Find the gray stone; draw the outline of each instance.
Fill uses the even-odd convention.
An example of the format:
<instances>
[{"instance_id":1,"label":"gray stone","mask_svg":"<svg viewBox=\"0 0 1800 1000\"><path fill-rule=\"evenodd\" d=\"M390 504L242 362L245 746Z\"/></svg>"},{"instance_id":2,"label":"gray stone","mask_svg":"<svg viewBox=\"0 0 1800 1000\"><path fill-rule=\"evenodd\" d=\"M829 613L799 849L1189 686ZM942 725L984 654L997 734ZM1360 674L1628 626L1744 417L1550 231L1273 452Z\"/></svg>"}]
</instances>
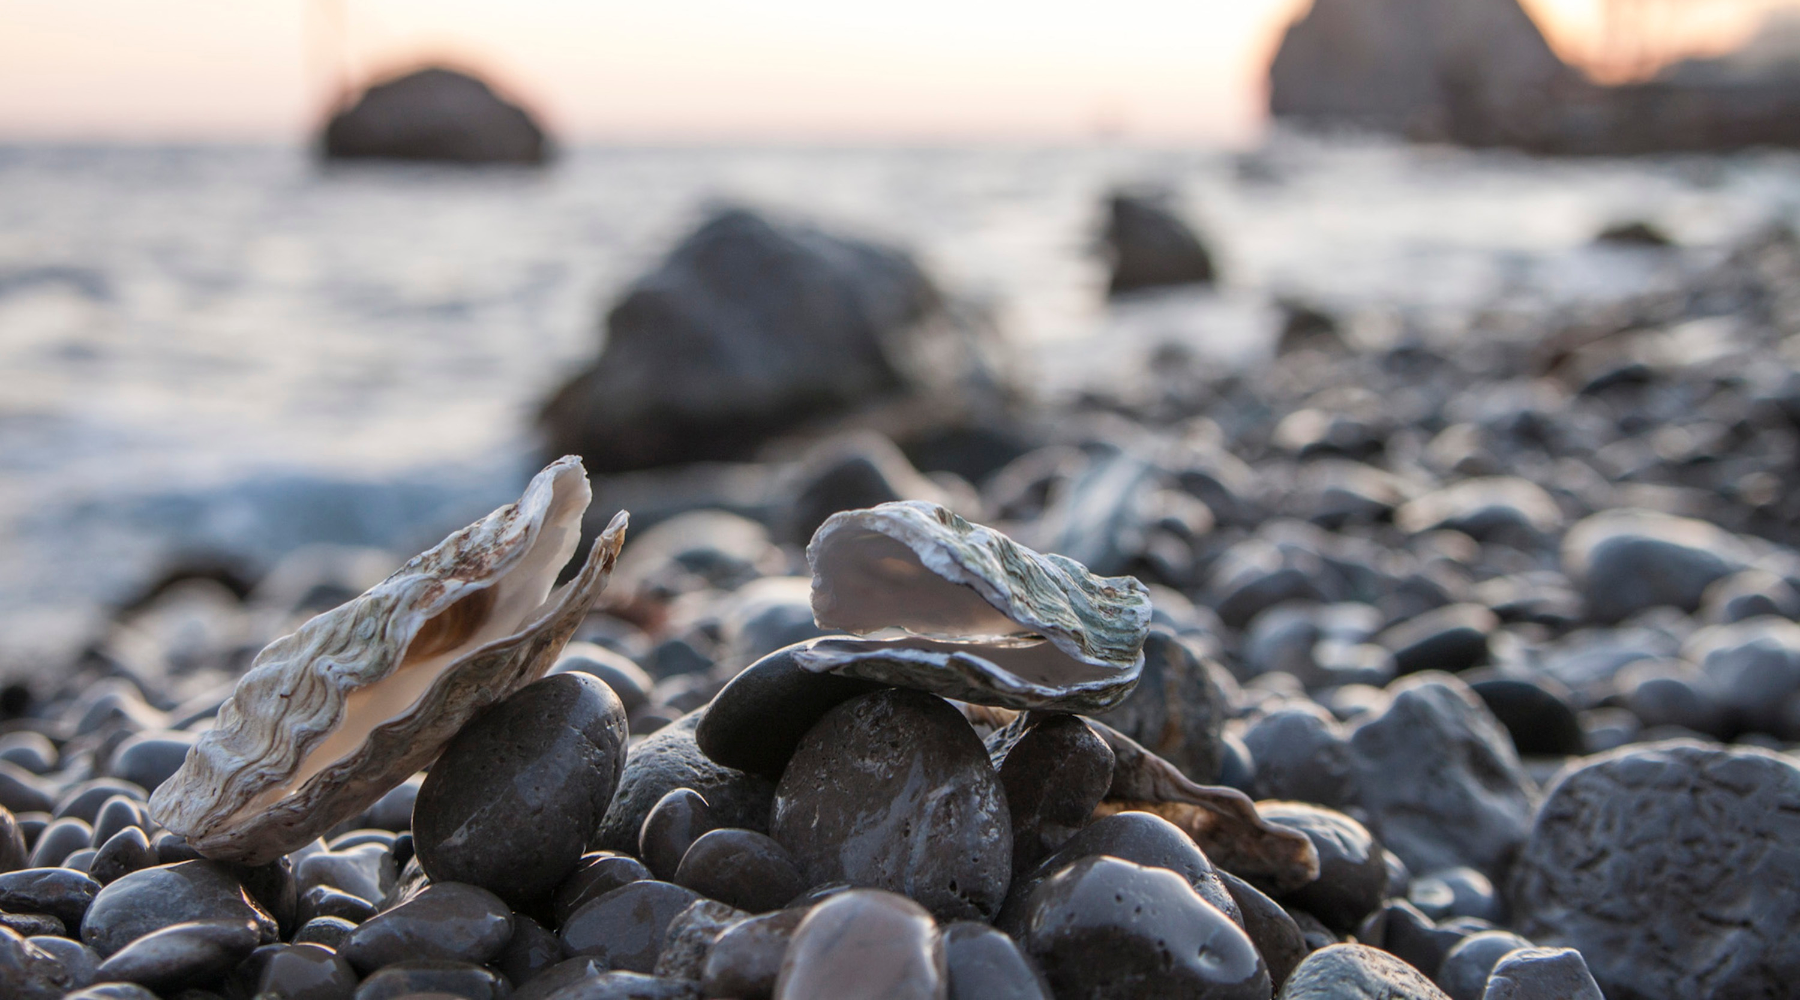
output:
<instances>
[{"instance_id":1,"label":"gray stone","mask_svg":"<svg viewBox=\"0 0 1800 1000\"><path fill-rule=\"evenodd\" d=\"M1730 533L1703 521L1640 510L1609 510L1591 516L1573 526L1563 540L1562 555L1564 570L1582 591L1591 619L1613 623L1651 607L1668 605L1690 613L1698 608L1707 588L1715 581L1743 568L1750 558L1742 542Z\"/></svg>"},{"instance_id":2,"label":"gray stone","mask_svg":"<svg viewBox=\"0 0 1800 1000\"><path fill-rule=\"evenodd\" d=\"M786 909L741 921L724 930L715 940L707 955L701 978L702 994L708 997L733 997L752 998L767 997L773 994L787 948L793 933L809 911L804 909Z\"/></svg>"},{"instance_id":3,"label":"gray stone","mask_svg":"<svg viewBox=\"0 0 1800 1000\"><path fill-rule=\"evenodd\" d=\"M79 921L82 941L107 957L141 936L172 925L197 920L226 919L256 924L263 943L277 939L278 923L248 890L233 867L210 861L190 861L173 865L152 867L125 875L100 890Z\"/></svg>"},{"instance_id":4,"label":"gray stone","mask_svg":"<svg viewBox=\"0 0 1800 1000\"><path fill-rule=\"evenodd\" d=\"M1264 801L1256 809L1265 821L1305 833L1319 854L1320 873L1317 879L1282 897L1284 902L1309 912L1335 931L1349 932L1382 903L1389 875L1382 850L1364 826L1345 814L1305 803Z\"/></svg>"},{"instance_id":5,"label":"gray stone","mask_svg":"<svg viewBox=\"0 0 1800 1000\"><path fill-rule=\"evenodd\" d=\"M1211 283L1216 275L1211 258L1192 230L1172 210L1164 198L1152 193L1117 192L1109 197L1109 217L1104 235L1112 260L1112 273L1107 293L1111 295L1164 286Z\"/></svg>"},{"instance_id":6,"label":"gray stone","mask_svg":"<svg viewBox=\"0 0 1800 1000\"><path fill-rule=\"evenodd\" d=\"M1800 922L1800 860L1788 846L1800 842L1800 769L1788 758L1748 748L1719 748L1673 741L1604 754L1563 775L1549 793L1515 867L1509 893L1519 930L1531 938L1578 948L1606 995L1711 998L1782 995L1800 977L1800 942L1784 930Z\"/></svg>"},{"instance_id":7,"label":"gray stone","mask_svg":"<svg viewBox=\"0 0 1800 1000\"><path fill-rule=\"evenodd\" d=\"M1495 930L1476 933L1462 939L1446 954L1435 979L1451 1000L1480 1000L1490 973L1504 956L1518 949L1532 947L1530 942L1511 932Z\"/></svg>"},{"instance_id":8,"label":"gray stone","mask_svg":"<svg viewBox=\"0 0 1800 1000\"><path fill-rule=\"evenodd\" d=\"M536 164L543 162L548 151L544 132L526 111L496 95L484 81L463 73L439 67L427 67L369 86L350 107L336 113L325 129L323 144L327 156L337 159L387 159L440 161L473 164L497 163Z\"/></svg>"},{"instance_id":9,"label":"gray stone","mask_svg":"<svg viewBox=\"0 0 1800 1000\"><path fill-rule=\"evenodd\" d=\"M1279 993L1279 1000L1448 1000L1445 994L1415 968L1382 950L1359 944L1336 944L1314 951L1300 965Z\"/></svg>"},{"instance_id":10,"label":"gray stone","mask_svg":"<svg viewBox=\"0 0 1800 1000\"><path fill-rule=\"evenodd\" d=\"M77 984L74 977L56 955L42 949L11 929L0 927L0 993L12 1000L57 1000Z\"/></svg>"},{"instance_id":11,"label":"gray stone","mask_svg":"<svg viewBox=\"0 0 1800 1000\"><path fill-rule=\"evenodd\" d=\"M1786 740L1800 735L1800 625L1786 619L1766 617L1706 628L1694 634L1683 647L1683 658L1698 664L1709 691L1716 696L1726 712L1726 725L1730 730L1763 732Z\"/></svg>"},{"instance_id":12,"label":"gray stone","mask_svg":"<svg viewBox=\"0 0 1800 1000\"><path fill-rule=\"evenodd\" d=\"M101 891L101 886L88 875L64 867L22 869L0 875L0 908L11 912L51 914L71 928L80 926L84 915Z\"/></svg>"},{"instance_id":13,"label":"gray stone","mask_svg":"<svg viewBox=\"0 0 1800 1000\"><path fill-rule=\"evenodd\" d=\"M600 958L612 968L647 973L653 972L670 923L700 897L691 890L665 882L643 880L632 882L599 896L573 912L561 926L558 934L570 955L587 954Z\"/></svg>"},{"instance_id":14,"label":"gray stone","mask_svg":"<svg viewBox=\"0 0 1800 1000\"><path fill-rule=\"evenodd\" d=\"M1542 948L1532 947L1515 950L1502 957L1489 976L1480 1000L1605 1000L1580 953L1572 948Z\"/></svg>"},{"instance_id":15,"label":"gray stone","mask_svg":"<svg viewBox=\"0 0 1800 1000\"><path fill-rule=\"evenodd\" d=\"M1301 801L1339 808L1357 799L1357 766L1341 724L1317 706L1301 705L1277 709L1254 721L1242 737L1254 764L1253 786L1256 798Z\"/></svg>"},{"instance_id":16,"label":"gray stone","mask_svg":"<svg viewBox=\"0 0 1800 1000\"><path fill-rule=\"evenodd\" d=\"M947 970L943 947L931 914L909 898L880 890L852 888L817 905L793 933L774 991L775 1000L808 1000L826 996L842 1000L942 1000L946 994Z\"/></svg>"},{"instance_id":17,"label":"gray stone","mask_svg":"<svg viewBox=\"0 0 1800 1000\"><path fill-rule=\"evenodd\" d=\"M1049 985L1011 937L985 924L974 922L956 922L944 928L942 934L948 974L948 1000L1052 1000Z\"/></svg>"}]
</instances>

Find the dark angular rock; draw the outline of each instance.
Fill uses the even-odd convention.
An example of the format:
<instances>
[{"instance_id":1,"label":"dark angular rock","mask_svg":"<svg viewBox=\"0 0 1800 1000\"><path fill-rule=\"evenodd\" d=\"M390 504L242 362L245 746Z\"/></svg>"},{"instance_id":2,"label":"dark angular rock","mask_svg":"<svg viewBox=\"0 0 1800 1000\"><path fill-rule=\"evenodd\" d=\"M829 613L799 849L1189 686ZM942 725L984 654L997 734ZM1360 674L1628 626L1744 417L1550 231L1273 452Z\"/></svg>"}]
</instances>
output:
<instances>
[{"instance_id":1,"label":"dark angular rock","mask_svg":"<svg viewBox=\"0 0 1800 1000\"><path fill-rule=\"evenodd\" d=\"M671 881L684 855L696 839L713 828L708 805L703 796L689 788L677 788L666 793L645 817L638 839L638 855L653 874L661 880Z\"/></svg>"},{"instance_id":2,"label":"dark angular rock","mask_svg":"<svg viewBox=\"0 0 1800 1000\"><path fill-rule=\"evenodd\" d=\"M250 954L263 941L259 927L252 921L220 919L192 921L170 925L136 939L103 961L96 972L100 980L133 982L161 991L183 986L200 984L229 970Z\"/></svg>"},{"instance_id":3,"label":"dark angular rock","mask_svg":"<svg viewBox=\"0 0 1800 1000\"><path fill-rule=\"evenodd\" d=\"M513 934L512 912L497 896L479 887L456 883L433 883L409 900L370 918L347 936L339 950L339 954L363 975L396 963L422 960L485 963L499 954Z\"/></svg>"},{"instance_id":4,"label":"dark angular rock","mask_svg":"<svg viewBox=\"0 0 1800 1000\"><path fill-rule=\"evenodd\" d=\"M656 976L697 982L702 977L707 956L716 940L725 929L749 917L747 913L720 902L698 898L670 922L653 971Z\"/></svg>"},{"instance_id":5,"label":"dark angular rock","mask_svg":"<svg viewBox=\"0 0 1800 1000\"><path fill-rule=\"evenodd\" d=\"M1030 726L1014 739L1006 739L1013 725L995 733L989 744L1006 797L1013 836L1012 874L1015 878L1034 868L1085 825L1111 786L1114 756L1108 744L1077 716L1056 715L1034 722L1026 715L1014 724Z\"/></svg>"},{"instance_id":6,"label":"dark angular rock","mask_svg":"<svg viewBox=\"0 0 1800 1000\"><path fill-rule=\"evenodd\" d=\"M1578 948L1606 995L1708 997L1778 995L1800 976L1800 943L1781 929L1800 921L1800 860L1787 846L1800 841L1800 770L1787 758L1756 750L1672 742L1625 749L1593 758L1561 778L1549 793L1516 863L1509 894L1521 933Z\"/></svg>"},{"instance_id":7,"label":"dark angular rock","mask_svg":"<svg viewBox=\"0 0 1800 1000\"><path fill-rule=\"evenodd\" d=\"M828 711L801 742L777 786L770 834L790 852L810 884L838 881L901 892L945 918L986 918L998 911L1010 879L1012 839L1005 795L982 743L964 718L942 698L916 691L888 689L855 698Z\"/></svg>"},{"instance_id":8,"label":"dark angular rock","mask_svg":"<svg viewBox=\"0 0 1800 1000\"><path fill-rule=\"evenodd\" d=\"M1087 857L1062 869L1038 885L1028 900L1023 948L1039 963L1056 996L1149 1000L1198 996L1268 1000L1271 994L1270 975L1250 939L1230 917L1200 897L1182 877L1165 869L1144 867L1109 857Z\"/></svg>"},{"instance_id":9,"label":"dark angular rock","mask_svg":"<svg viewBox=\"0 0 1800 1000\"><path fill-rule=\"evenodd\" d=\"M1417 969L1384 951L1359 944L1336 944L1315 951L1301 963L1282 990L1281 1000L1341 1000L1345 998L1380 998L1384 1000L1447 1000L1446 995Z\"/></svg>"},{"instance_id":10,"label":"dark angular rock","mask_svg":"<svg viewBox=\"0 0 1800 1000\"><path fill-rule=\"evenodd\" d=\"M794 908L777 911L741 921L724 930L715 940L707 956L701 978L702 995L709 997L730 997L755 1000L772 996L792 934L809 912L805 909Z\"/></svg>"},{"instance_id":11,"label":"dark angular rock","mask_svg":"<svg viewBox=\"0 0 1800 1000\"><path fill-rule=\"evenodd\" d=\"M626 716L617 696L602 682L579 672L550 676L529 685L488 710L458 733L432 768L415 802L412 829L418 860L434 881L480 885L521 909L543 903L576 866L589 838L610 804L625 762Z\"/></svg>"},{"instance_id":12,"label":"dark angular rock","mask_svg":"<svg viewBox=\"0 0 1800 1000\"><path fill-rule=\"evenodd\" d=\"M1261 802L1256 809L1266 821L1305 833L1318 852L1321 867L1319 878L1282 898L1316 917L1333 930L1346 933L1353 930L1371 912L1381 906L1389 876L1382 850L1364 826L1340 812L1302 803L1284 802Z\"/></svg>"},{"instance_id":13,"label":"dark angular rock","mask_svg":"<svg viewBox=\"0 0 1800 1000\"><path fill-rule=\"evenodd\" d=\"M595 898L631 882L650 879L654 877L637 858L608 851L585 854L577 868L558 888L553 898L552 909L557 925L563 923L576 909Z\"/></svg>"},{"instance_id":14,"label":"dark angular rock","mask_svg":"<svg viewBox=\"0 0 1800 1000\"><path fill-rule=\"evenodd\" d=\"M1505 955L1493 969L1482 993L1482 1000L1536 1000L1543 997L1553 997L1559 1000L1603 1000L1603 996L1580 953L1572 948L1532 948L1519 949Z\"/></svg>"},{"instance_id":15,"label":"dark angular rock","mask_svg":"<svg viewBox=\"0 0 1800 1000\"><path fill-rule=\"evenodd\" d=\"M1122 704L1096 717L1176 765L1186 776L1202 784L1215 783L1220 772L1224 751L1221 741L1221 728L1229 710L1224 694L1200 658L1181 638L1161 628L1152 628L1144 645L1145 663L1137 686Z\"/></svg>"},{"instance_id":16,"label":"dark angular rock","mask_svg":"<svg viewBox=\"0 0 1800 1000\"><path fill-rule=\"evenodd\" d=\"M951 924L943 929L942 936L948 974L948 1000L1051 1000L1051 991L1042 974L1009 936L985 924L965 921Z\"/></svg>"},{"instance_id":17,"label":"dark angular rock","mask_svg":"<svg viewBox=\"0 0 1800 1000\"><path fill-rule=\"evenodd\" d=\"M543 131L525 110L498 97L483 80L441 67L427 67L369 86L350 107L337 112L326 127L322 142L327 156L336 159L385 159L437 161L474 164L500 163L539 164L546 158L547 146Z\"/></svg>"},{"instance_id":18,"label":"dark angular rock","mask_svg":"<svg viewBox=\"0 0 1800 1000\"><path fill-rule=\"evenodd\" d=\"M931 915L914 901L887 891L854 888L817 905L794 931L781 967L774 995L775 1000L802 1000L826 996L848 1000L937 1000L945 996L947 974L944 951Z\"/></svg>"},{"instance_id":19,"label":"dark angular rock","mask_svg":"<svg viewBox=\"0 0 1800 1000\"><path fill-rule=\"evenodd\" d=\"M0 909L16 912L34 912L52 914L69 927L78 927L102 887L87 874L67 869L52 867L24 869L0 875Z\"/></svg>"},{"instance_id":20,"label":"dark angular rock","mask_svg":"<svg viewBox=\"0 0 1800 1000\"><path fill-rule=\"evenodd\" d=\"M803 737L827 711L846 700L880 689L877 682L803 670L793 660L792 653L801 643L767 654L739 673L715 696L694 730L694 740L707 757L719 764L777 780Z\"/></svg>"},{"instance_id":21,"label":"dark angular rock","mask_svg":"<svg viewBox=\"0 0 1800 1000\"><path fill-rule=\"evenodd\" d=\"M707 800L713 820L719 826L767 831L774 783L768 779L718 764L701 752L694 735L706 709L690 713L657 731L631 749L610 807L589 845L626 854L635 852L645 816L668 791L683 787L693 789Z\"/></svg>"},{"instance_id":22,"label":"dark angular rock","mask_svg":"<svg viewBox=\"0 0 1800 1000\"><path fill-rule=\"evenodd\" d=\"M725 829L710 831L695 840L683 856L674 876L674 882L709 898L751 913L761 913L781 908L808 886L788 852L773 838L747 830Z\"/></svg>"},{"instance_id":23,"label":"dark angular rock","mask_svg":"<svg viewBox=\"0 0 1800 1000\"><path fill-rule=\"evenodd\" d=\"M497 973L479 965L461 961L416 959L387 965L364 979L354 992L354 1000L398 1000L405 997L429 996L434 998L453 997L463 1000L508 1000L511 986Z\"/></svg>"},{"instance_id":24,"label":"dark angular rock","mask_svg":"<svg viewBox=\"0 0 1800 1000\"><path fill-rule=\"evenodd\" d=\"M1238 908L1245 931L1261 956L1269 972L1273 989L1278 991L1309 951L1307 943L1299 927L1281 906L1250 884L1222 869L1217 874Z\"/></svg>"},{"instance_id":25,"label":"dark angular rock","mask_svg":"<svg viewBox=\"0 0 1800 1000\"><path fill-rule=\"evenodd\" d=\"M1192 230L1169 209L1166 197L1143 193L1116 192L1109 199L1109 217L1104 236L1113 263L1108 295L1115 295L1147 288L1192 284L1211 284L1216 276L1211 257Z\"/></svg>"},{"instance_id":26,"label":"dark angular rock","mask_svg":"<svg viewBox=\"0 0 1800 1000\"><path fill-rule=\"evenodd\" d=\"M570 955L588 954L600 958L612 968L647 973L653 972L669 925L679 914L700 897L691 890L665 882L647 880L629 883L588 902L569 916L557 934Z\"/></svg>"}]
</instances>

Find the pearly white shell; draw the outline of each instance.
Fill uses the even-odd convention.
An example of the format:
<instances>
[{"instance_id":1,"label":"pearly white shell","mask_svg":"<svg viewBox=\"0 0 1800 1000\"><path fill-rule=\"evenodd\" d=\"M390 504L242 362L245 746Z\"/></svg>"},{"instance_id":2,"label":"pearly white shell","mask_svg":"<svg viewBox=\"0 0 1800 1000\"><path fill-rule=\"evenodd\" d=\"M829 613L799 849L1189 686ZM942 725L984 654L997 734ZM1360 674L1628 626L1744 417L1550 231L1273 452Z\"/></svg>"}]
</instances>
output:
<instances>
[{"instance_id":1,"label":"pearly white shell","mask_svg":"<svg viewBox=\"0 0 1800 1000\"><path fill-rule=\"evenodd\" d=\"M301 846L360 811L434 759L451 737L478 712L545 673L606 583L621 547L627 519L621 512L595 542L579 575L553 592L554 580L578 547L582 515L592 496L580 460L565 456L536 475L518 501L451 535L362 595L303 624L262 651L175 775L158 787L150 802L153 817L210 858L260 865Z\"/></svg>"},{"instance_id":2,"label":"pearly white shell","mask_svg":"<svg viewBox=\"0 0 1800 1000\"><path fill-rule=\"evenodd\" d=\"M1147 589L1132 577L1101 578L1063 556L1040 554L987 527L970 523L938 505L920 501L899 501L833 515L817 530L806 552L813 576L812 607L818 625L859 635L889 632L866 639L830 638L815 640L793 655L805 670L839 673L924 690L969 703L1093 713L1114 706L1131 692L1141 669L1151 610Z\"/></svg>"}]
</instances>

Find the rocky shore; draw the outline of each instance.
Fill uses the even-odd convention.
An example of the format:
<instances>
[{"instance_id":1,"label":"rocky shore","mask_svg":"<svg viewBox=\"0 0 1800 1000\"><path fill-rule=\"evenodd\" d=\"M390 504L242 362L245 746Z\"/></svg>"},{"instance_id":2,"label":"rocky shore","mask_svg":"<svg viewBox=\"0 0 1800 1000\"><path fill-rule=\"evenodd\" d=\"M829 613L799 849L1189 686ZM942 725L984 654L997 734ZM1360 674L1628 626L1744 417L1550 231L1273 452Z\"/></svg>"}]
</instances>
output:
<instances>
[{"instance_id":1,"label":"rocky shore","mask_svg":"<svg viewBox=\"0 0 1800 1000\"><path fill-rule=\"evenodd\" d=\"M1139 377L1049 413L992 400L940 420L770 415L795 438L735 462L597 476L579 547L580 505L547 485L387 578L350 558L294 560L265 580L174 579L127 610L81 664L0 700L0 992L12 997L576 1000L645 997L1214 997L1621 998L1789 996L1797 979L1800 782L1800 584L1794 454L1800 439L1800 243L1770 230L1675 291L1535 324L1481 317L1452 341L1409 332L1375 345L1330 311L1294 305L1281 350L1263 366L1229 373L1172 350ZM516 564L544 577L593 544L586 570L520 618L407 581L456 579L505 595ZM430 679L424 698L349 723L353 697L425 664L450 679L468 662L482 683ZM864 353L870 386L917 401L958 378L928 382ZM489 531L494 551L556 537L563 557L458 561ZM938 308L904 281L905 297L846 299L864 316ZM364 742L306 769L326 731L355 732ZM779 282L810 302L840 278ZM842 261L843 247L802 236L797 251ZM408 720L405 739L380 743L381 724ZM561 462L539 479L577 490ZM591 611L567 597L605 584Z\"/></svg>"}]
</instances>

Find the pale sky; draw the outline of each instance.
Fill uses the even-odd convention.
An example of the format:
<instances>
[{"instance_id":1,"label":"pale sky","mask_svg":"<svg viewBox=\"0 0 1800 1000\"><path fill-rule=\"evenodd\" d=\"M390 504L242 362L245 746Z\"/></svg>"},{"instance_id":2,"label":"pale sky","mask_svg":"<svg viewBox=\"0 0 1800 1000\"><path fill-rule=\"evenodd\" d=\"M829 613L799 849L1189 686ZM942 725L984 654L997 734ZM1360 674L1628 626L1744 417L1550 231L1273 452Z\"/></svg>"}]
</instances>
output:
<instances>
[{"instance_id":1,"label":"pale sky","mask_svg":"<svg viewBox=\"0 0 1800 1000\"><path fill-rule=\"evenodd\" d=\"M904 5L838 0L670 0L659 3L570 0L0 0L0 139L301 140L316 125L342 70L355 80L434 57L476 67L542 115L556 134L571 141L1068 141L1090 137L1105 126L1134 141L1247 141L1262 127L1263 70L1284 25L1311 0L1114 0L1080 3L1045 0L912 0ZM1573 60L1592 56L1603 0L1526 0L1553 43ZM1709 17L1676 32L1689 47L1712 47L1746 33L1756 11L1787 0L1686 0Z\"/></svg>"}]
</instances>

